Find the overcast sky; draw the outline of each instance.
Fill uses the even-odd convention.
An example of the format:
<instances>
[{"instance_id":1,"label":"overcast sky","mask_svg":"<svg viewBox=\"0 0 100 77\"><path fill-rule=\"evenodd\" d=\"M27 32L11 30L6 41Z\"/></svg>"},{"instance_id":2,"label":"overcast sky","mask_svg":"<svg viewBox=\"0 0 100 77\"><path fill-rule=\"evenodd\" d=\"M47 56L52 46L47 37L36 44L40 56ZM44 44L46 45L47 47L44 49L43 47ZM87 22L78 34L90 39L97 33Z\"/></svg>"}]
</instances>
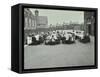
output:
<instances>
[{"instance_id":1,"label":"overcast sky","mask_svg":"<svg viewBox=\"0 0 100 77\"><path fill-rule=\"evenodd\" d=\"M48 18L48 25L53 24L54 25L58 23L61 24L64 22L68 22L67 23L71 21L73 22L84 23L84 12L82 11L77 11L63 10L58 10L46 9L42 9L33 8L29 9L31 10L34 15L35 15L34 12L36 9L39 11L39 16L47 16Z\"/></svg>"}]
</instances>

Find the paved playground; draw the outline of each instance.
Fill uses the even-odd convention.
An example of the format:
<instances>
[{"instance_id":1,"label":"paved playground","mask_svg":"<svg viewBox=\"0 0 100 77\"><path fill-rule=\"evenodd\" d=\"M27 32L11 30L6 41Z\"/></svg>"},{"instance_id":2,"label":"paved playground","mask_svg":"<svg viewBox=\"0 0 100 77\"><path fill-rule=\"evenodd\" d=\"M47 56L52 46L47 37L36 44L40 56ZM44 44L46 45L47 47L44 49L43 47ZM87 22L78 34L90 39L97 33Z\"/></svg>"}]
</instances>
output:
<instances>
[{"instance_id":1,"label":"paved playground","mask_svg":"<svg viewBox=\"0 0 100 77\"><path fill-rule=\"evenodd\" d=\"M79 66L92 65L94 64L94 37L91 37L91 42L89 43L85 43L87 44L80 43L77 39L76 42L73 44L67 44L51 45L53 46L47 45L45 45L41 44L43 45L29 46L25 46L24 49L24 69L29 69L44 68L59 67L75 66Z\"/></svg>"}]
</instances>

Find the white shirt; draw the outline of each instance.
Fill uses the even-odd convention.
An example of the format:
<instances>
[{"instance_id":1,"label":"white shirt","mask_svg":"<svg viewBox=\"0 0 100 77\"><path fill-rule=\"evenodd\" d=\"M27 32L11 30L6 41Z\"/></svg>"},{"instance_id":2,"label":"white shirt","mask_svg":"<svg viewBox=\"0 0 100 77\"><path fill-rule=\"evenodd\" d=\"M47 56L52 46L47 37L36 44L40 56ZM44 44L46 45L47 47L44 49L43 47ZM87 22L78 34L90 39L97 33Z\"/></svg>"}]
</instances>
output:
<instances>
[{"instance_id":1,"label":"white shirt","mask_svg":"<svg viewBox=\"0 0 100 77\"><path fill-rule=\"evenodd\" d=\"M35 35L36 40L39 41L39 35Z\"/></svg>"}]
</instances>

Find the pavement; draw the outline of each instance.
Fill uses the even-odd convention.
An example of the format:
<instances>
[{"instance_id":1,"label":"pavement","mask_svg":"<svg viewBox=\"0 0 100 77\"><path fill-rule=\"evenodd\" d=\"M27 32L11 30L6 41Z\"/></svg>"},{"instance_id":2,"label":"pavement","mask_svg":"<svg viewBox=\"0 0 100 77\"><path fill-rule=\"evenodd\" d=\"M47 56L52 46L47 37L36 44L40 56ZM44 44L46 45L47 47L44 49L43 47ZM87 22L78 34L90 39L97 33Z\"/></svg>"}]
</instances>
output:
<instances>
[{"instance_id":1,"label":"pavement","mask_svg":"<svg viewBox=\"0 0 100 77\"><path fill-rule=\"evenodd\" d=\"M24 69L32 69L45 68L60 67L78 66L93 65L94 65L94 38L95 37L91 36L91 42L86 44L80 43L80 42L76 40L76 43L74 44L67 44L51 45L53 46L48 45L44 45L28 46L24 46Z\"/></svg>"}]
</instances>

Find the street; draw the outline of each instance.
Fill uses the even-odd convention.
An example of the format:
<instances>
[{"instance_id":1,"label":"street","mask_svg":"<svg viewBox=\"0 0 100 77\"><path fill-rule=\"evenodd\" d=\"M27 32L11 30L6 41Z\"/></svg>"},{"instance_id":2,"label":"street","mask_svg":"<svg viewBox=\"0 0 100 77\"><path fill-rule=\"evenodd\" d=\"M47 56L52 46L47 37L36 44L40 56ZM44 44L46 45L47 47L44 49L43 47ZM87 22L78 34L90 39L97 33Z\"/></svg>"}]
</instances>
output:
<instances>
[{"instance_id":1,"label":"street","mask_svg":"<svg viewBox=\"0 0 100 77\"><path fill-rule=\"evenodd\" d=\"M24 69L29 69L44 68L59 67L77 66L93 65L94 65L94 38L95 37L91 36L91 42L89 43L85 43L87 44L80 43L77 39L76 42L73 44L67 44L51 45L43 45L29 46L25 46L24 49Z\"/></svg>"}]
</instances>

